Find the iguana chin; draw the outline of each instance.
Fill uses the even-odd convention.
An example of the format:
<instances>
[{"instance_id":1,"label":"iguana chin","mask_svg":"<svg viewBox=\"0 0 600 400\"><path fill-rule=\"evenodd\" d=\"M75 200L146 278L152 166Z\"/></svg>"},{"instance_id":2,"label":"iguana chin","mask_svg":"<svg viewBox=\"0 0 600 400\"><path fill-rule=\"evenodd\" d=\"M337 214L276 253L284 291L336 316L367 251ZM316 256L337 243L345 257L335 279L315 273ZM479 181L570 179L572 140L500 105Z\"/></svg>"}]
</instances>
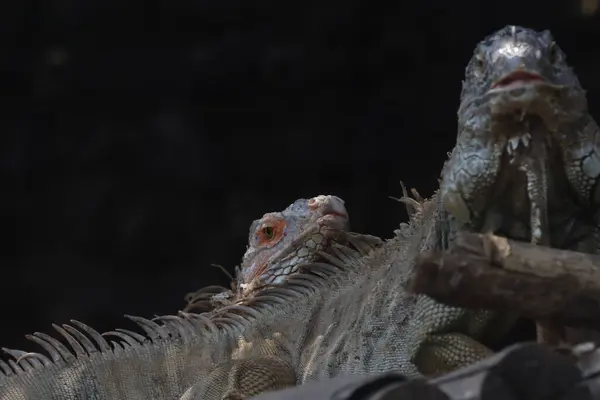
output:
<instances>
[{"instance_id":1,"label":"iguana chin","mask_svg":"<svg viewBox=\"0 0 600 400\"><path fill-rule=\"evenodd\" d=\"M340 239L339 233L350 230L349 217L343 199L332 195L319 195L308 199L298 199L282 211L266 213L259 219L253 221L249 229L248 245L240 266L236 268L236 277L231 290L216 286L208 286L185 296L188 304L184 311L209 311L227 305L231 305L243 298L250 297L267 285L281 283L289 276L296 273L299 265L321 259L319 252L326 251L333 242Z\"/></svg>"},{"instance_id":2,"label":"iguana chin","mask_svg":"<svg viewBox=\"0 0 600 400\"><path fill-rule=\"evenodd\" d=\"M477 47L467 69L461 97L457 143L443 171L441 193L445 206L460 221L475 231L489 231L516 239L559 248L598 253L600 246L598 231L600 196L600 130L588 111L586 96L573 70L568 66L565 55L548 31L539 32L516 26L508 26L485 39ZM558 331L551 335L540 325L540 340L559 345L564 334Z\"/></svg>"}]
</instances>

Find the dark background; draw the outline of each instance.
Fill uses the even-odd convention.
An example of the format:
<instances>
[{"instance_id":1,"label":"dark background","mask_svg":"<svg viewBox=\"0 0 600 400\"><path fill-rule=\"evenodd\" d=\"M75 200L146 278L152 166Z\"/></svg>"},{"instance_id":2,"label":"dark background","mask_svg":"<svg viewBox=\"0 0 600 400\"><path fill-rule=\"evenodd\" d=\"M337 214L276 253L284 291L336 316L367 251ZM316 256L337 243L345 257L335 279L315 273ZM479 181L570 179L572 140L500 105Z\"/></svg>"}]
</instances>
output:
<instances>
[{"instance_id":1,"label":"dark background","mask_svg":"<svg viewBox=\"0 0 600 400\"><path fill-rule=\"evenodd\" d=\"M439 172L456 136L456 112L464 69L478 40L509 23L551 30L588 91L591 109L597 116L600 103L600 13L584 16L576 1L327 1L306 2L229 0L127 1L93 1L45 0L38 3L8 2L0 12L2 98L0 128L2 264L0 300L2 311L0 346L32 349L22 335L36 331L51 332L50 324L76 318L102 331L125 325L123 313L146 316L173 313L184 306L183 294L207 284L228 284L227 276L208 264L219 263L231 269L243 256L249 223L267 211L281 210L297 198L332 193L346 199L354 230L388 237L405 215L404 209L386 196L400 194L399 178L428 197L435 189Z\"/></svg>"}]
</instances>

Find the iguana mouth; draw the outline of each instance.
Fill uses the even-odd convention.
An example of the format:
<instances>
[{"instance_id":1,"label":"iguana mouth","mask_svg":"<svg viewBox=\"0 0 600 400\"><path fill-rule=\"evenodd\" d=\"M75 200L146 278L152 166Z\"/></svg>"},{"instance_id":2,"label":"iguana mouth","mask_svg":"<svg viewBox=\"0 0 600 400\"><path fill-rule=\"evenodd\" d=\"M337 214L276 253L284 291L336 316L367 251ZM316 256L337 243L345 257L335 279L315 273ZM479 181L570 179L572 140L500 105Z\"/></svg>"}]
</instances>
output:
<instances>
[{"instance_id":1,"label":"iguana mouth","mask_svg":"<svg viewBox=\"0 0 600 400\"><path fill-rule=\"evenodd\" d=\"M558 110L567 110L570 106L564 101L563 91L566 87L551 82L538 73L523 69L518 69L504 75L493 83L487 93L487 102L492 118L503 118L511 115L516 116L519 121L523 121L525 116L539 116L550 131L555 131L563 115L570 115Z\"/></svg>"},{"instance_id":2,"label":"iguana mouth","mask_svg":"<svg viewBox=\"0 0 600 400\"><path fill-rule=\"evenodd\" d=\"M517 70L506 75L491 85L491 89L505 88L510 86L522 84L527 83L545 83L546 81L542 76L536 73L524 70Z\"/></svg>"}]
</instances>

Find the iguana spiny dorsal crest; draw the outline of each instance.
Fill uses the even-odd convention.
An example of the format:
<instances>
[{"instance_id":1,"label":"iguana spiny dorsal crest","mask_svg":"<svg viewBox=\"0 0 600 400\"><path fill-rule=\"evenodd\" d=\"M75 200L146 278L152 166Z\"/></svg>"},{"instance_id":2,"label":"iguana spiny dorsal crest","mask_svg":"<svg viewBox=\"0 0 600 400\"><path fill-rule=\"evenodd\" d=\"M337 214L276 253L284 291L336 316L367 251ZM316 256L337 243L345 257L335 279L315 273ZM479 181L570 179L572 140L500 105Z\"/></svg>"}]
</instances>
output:
<instances>
[{"instance_id":1,"label":"iguana spiny dorsal crest","mask_svg":"<svg viewBox=\"0 0 600 400\"><path fill-rule=\"evenodd\" d=\"M297 272L298 265L321 259L319 252L326 251L333 241L339 239L340 233L350 229L349 218L344 202L341 198L331 195L320 195L307 199L298 199L282 211L266 213L259 219L253 221L249 229L248 245L240 266L236 268L236 277L231 290L216 286L208 286L186 296L188 304L185 311L199 310L204 311L230 304L249 296L254 292L267 285L281 283L290 275Z\"/></svg>"}]
</instances>

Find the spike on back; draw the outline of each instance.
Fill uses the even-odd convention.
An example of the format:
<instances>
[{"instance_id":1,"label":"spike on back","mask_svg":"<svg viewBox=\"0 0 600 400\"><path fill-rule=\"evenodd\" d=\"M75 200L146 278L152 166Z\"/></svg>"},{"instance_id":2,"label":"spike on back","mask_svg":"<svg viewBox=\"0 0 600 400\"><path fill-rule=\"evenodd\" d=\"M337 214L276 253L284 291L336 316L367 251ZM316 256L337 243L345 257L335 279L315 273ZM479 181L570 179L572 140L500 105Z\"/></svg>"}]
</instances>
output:
<instances>
[{"instance_id":1,"label":"spike on back","mask_svg":"<svg viewBox=\"0 0 600 400\"><path fill-rule=\"evenodd\" d=\"M37 332L25 337L42 347L48 355L5 348L1 349L11 357L6 361L0 360L0 382L16 375L28 374L40 369L55 367L68 368L83 360L94 360L109 354L117 357L128 349L139 349L152 346L160 346L170 342L207 344L221 343L233 343L245 335L245 330L252 327L255 322L263 318L275 309L296 307L303 297L309 297L322 288L334 285L353 269L352 265L334 265L323 262L306 264L299 266L298 272L283 283L270 285L255 296L242 300L237 304L224 307L211 314L199 314L180 312L176 315L161 316L151 320L141 317L125 315L144 331L144 335L125 329L117 329L101 334L86 324L75 320L71 320L72 325L53 326L69 345L70 349L55 338L43 333ZM108 341L106 337L115 337L117 341Z\"/></svg>"}]
</instances>

